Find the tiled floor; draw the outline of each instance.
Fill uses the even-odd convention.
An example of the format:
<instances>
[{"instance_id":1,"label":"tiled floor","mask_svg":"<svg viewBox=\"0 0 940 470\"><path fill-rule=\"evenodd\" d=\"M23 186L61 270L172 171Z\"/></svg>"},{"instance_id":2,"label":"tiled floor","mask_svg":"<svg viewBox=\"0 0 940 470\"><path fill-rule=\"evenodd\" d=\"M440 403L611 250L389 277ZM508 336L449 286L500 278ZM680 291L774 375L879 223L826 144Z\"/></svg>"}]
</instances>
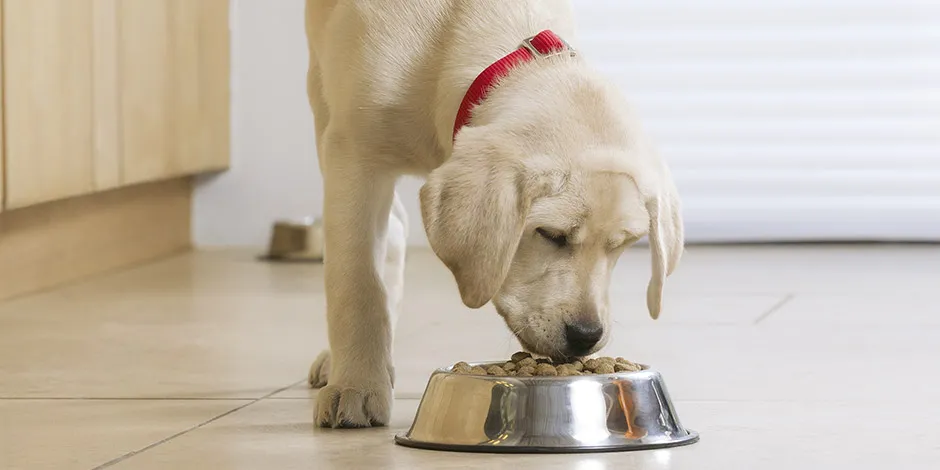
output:
<instances>
[{"instance_id":1,"label":"tiled floor","mask_svg":"<svg viewBox=\"0 0 940 470\"><path fill-rule=\"evenodd\" d=\"M619 310L613 342L606 352L652 364L664 373L684 424L701 432L702 441L689 447L634 453L548 456L472 455L411 450L393 445L391 435L408 425L431 369L461 359L498 359L518 348L494 312L463 309L449 274L427 251L412 250L408 267L405 308L396 343L398 390L393 422L390 428L352 431L314 430L311 423L313 393L300 383L311 360L326 344L321 266L260 264L248 252L219 252L188 255L49 292L0 304L0 469L259 469L404 468L627 469L940 468L940 276L940 246L692 247L667 287L667 305L660 322L647 319L643 301L648 262L643 249L632 250L621 262L612 285L613 304Z\"/></svg>"}]
</instances>

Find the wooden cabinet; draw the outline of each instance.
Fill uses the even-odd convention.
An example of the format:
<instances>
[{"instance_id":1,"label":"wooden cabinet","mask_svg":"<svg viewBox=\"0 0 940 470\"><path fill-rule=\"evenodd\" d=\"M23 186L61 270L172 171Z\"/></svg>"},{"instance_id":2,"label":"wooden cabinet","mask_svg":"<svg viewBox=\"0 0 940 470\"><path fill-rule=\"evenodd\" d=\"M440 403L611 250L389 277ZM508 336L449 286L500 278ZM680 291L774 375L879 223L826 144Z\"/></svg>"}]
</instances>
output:
<instances>
[{"instance_id":1,"label":"wooden cabinet","mask_svg":"<svg viewBox=\"0 0 940 470\"><path fill-rule=\"evenodd\" d=\"M92 27L90 2L86 0L3 0L4 87L6 206L13 208L89 192L94 189L94 164L92 148L92 60L91 47Z\"/></svg>"},{"instance_id":2,"label":"wooden cabinet","mask_svg":"<svg viewBox=\"0 0 940 470\"><path fill-rule=\"evenodd\" d=\"M155 1L119 0L119 23L121 30L119 53L122 110L124 118L123 141L124 166L123 176L125 182L136 182L223 168L228 162L229 58L227 53L229 40L227 14L228 0L173 0Z\"/></svg>"},{"instance_id":3,"label":"wooden cabinet","mask_svg":"<svg viewBox=\"0 0 940 470\"><path fill-rule=\"evenodd\" d=\"M15 208L123 186L227 168L229 157L229 51L228 0L2 0L2 49L5 144L3 182L6 208Z\"/></svg>"},{"instance_id":4,"label":"wooden cabinet","mask_svg":"<svg viewBox=\"0 0 940 470\"><path fill-rule=\"evenodd\" d=\"M123 158L121 149L122 117L120 110L119 92L120 86L117 51L120 40L117 19L117 0L91 0L93 27L92 32L92 73L93 78L91 91L93 99L93 140L95 189L99 191L121 186L124 181L122 176Z\"/></svg>"},{"instance_id":5,"label":"wooden cabinet","mask_svg":"<svg viewBox=\"0 0 940 470\"><path fill-rule=\"evenodd\" d=\"M2 111L4 81L3 78L4 74L3 65L3 12L2 3L0 3L0 212L4 211L5 203L5 163L4 156L5 150L3 109Z\"/></svg>"}]
</instances>

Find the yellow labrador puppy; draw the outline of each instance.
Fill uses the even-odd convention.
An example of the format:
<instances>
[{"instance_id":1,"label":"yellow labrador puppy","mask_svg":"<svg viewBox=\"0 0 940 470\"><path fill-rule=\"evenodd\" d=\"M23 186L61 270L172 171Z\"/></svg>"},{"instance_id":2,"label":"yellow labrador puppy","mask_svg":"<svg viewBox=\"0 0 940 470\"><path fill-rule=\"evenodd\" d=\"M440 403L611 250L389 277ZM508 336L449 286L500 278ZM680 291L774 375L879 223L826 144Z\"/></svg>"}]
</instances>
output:
<instances>
[{"instance_id":1,"label":"yellow labrador puppy","mask_svg":"<svg viewBox=\"0 0 940 470\"><path fill-rule=\"evenodd\" d=\"M453 273L464 304L475 309L491 301L523 346L533 352L556 357L583 356L599 350L609 338L608 284L613 267L625 248L648 234L652 257L652 275L647 292L648 313L655 319L660 313L663 284L683 252L683 231L677 194L667 167L650 146L617 90L596 74L566 42L574 36L569 1L556 0L307 0L306 22L310 54L308 93L315 120L319 160L325 186L326 286L330 350L320 355L310 370L310 384L320 388L314 420L318 426L365 427L388 423L394 377L391 354L392 334L401 298L407 218L394 192L395 180L406 173L428 176L420 193L423 221L432 249Z\"/></svg>"}]
</instances>

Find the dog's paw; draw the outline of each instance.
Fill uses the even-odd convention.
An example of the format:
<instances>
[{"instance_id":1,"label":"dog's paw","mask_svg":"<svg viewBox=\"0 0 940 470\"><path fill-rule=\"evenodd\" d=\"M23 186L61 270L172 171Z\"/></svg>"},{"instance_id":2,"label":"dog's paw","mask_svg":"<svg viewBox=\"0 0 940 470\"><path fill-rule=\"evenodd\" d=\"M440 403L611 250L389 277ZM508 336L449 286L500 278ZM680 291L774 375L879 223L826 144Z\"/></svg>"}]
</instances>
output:
<instances>
[{"instance_id":1,"label":"dog's paw","mask_svg":"<svg viewBox=\"0 0 940 470\"><path fill-rule=\"evenodd\" d=\"M309 385L313 388L321 388L327 385L329 377L331 363L329 350L325 350L320 353L311 366L309 371L308 380Z\"/></svg>"},{"instance_id":2,"label":"dog's paw","mask_svg":"<svg viewBox=\"0 0 940 470\"><path fill-rule=\"evenodd\" d=\"M317 394L314 415L315 424L321 427L344 428L358 428L387 425L390 418L392 402L392 390L390 380L383 383L379 382L357 383L332 383L322 388Z\"/></svg>"}]
</instances>

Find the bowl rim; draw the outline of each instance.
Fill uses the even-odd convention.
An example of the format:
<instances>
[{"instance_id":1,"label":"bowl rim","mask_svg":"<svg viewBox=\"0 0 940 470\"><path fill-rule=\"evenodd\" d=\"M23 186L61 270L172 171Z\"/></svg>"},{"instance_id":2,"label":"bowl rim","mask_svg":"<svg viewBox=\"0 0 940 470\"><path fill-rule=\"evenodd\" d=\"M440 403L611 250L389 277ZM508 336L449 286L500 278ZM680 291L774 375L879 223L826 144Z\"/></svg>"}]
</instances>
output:
<instances>
[{"instance_id":1,"label":"bowl rim","mask_svg":"<svg viewBox=\"0 0 940 470\"><path fill-rule=\"evenodd\" d=\"M503 446L456 444L447 444L417 440L408 436L408 432L395 433L394 442L400 446L426 450L473 453L508 454L570 454L627 452L680 447L697 443L700 439L700 434L692 429L685 428L686 435L667 441L651 443L628 443L594 446Z\"/></svg>"},{"instance_id":2,"label":"bowl rim","mask_svg":"<svg viewBox=\"0 0 940 470\"><path fill-rule=\"evenodd\" d=\"M506 375L504 376L461 374L453 374L453 365L442 367L435 369L432 375L443 374L451 376L493 380L506 379L512 379L524 381L532 380L547 381L569 381L579 379L588 379L595 378L599 379L610 378L614 379L628 376L645 375L661 375L658 371L643 363L635 363L643 368L638 371L615 372L608 374L595 374L575 376L529 376L523 377ZM472 367L479 366L483 367L488 366L505 364L507 361L468 362L466 361L459 361L465 362Z\"/></svg>"}]
</instances>

